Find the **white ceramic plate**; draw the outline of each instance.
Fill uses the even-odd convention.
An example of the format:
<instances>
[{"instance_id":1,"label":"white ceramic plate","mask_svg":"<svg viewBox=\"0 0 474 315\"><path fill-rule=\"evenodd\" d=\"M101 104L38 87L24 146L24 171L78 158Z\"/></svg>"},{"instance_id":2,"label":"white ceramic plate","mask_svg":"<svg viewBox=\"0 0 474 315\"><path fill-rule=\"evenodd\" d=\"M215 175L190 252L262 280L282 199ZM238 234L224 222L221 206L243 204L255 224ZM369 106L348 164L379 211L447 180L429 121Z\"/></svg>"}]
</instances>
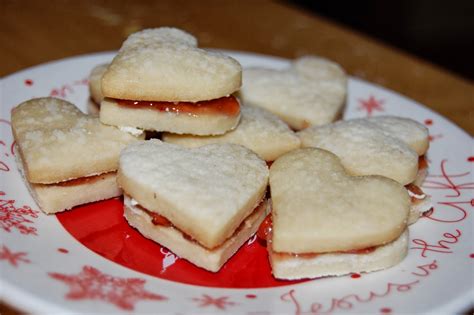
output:
<instances>
[{"instance_id":1,"label":"white ceramic plate","mask_svg":"<svg viewBox=\"0 0 474 315\"><path fill-rule=\"evenodd\" d=\"M472 303L474 250L472 210L474 206L473 143L471 137L449 121L414 101L375 85L353 78L349 82L348 104L344 118L361 117L369 115L391 114L413 118L429 127L431 135L431 146L428 153L430 174L423 189L433 196L434 212L410 227L410 249L408 257L400 264L388 270L367 274L320 279L298 283L273 282L268 270L260 267L265 261L261 258L251 265L242 264L242 258L226 265L226 277L195 271L165 249L145 250L133 262L134 254L144 246L156 246L144 242L131 231L120 230L116 233L108 230L96 231L91 222L101 222L108 208L120 209L120 199L72 210L63 216L47 216L39 211L16 170L12 149L13 141L9 124L11 107L31 98L50 95L65 98L85 110L89 95L86 80L94 65L110 61L113 56L111 52L71 58L34 67L3 78L1 82L0 147L0 293L5 301L23 310L37 312L106 312L203 313L246 313L250 314L355 312L360 313L449 313L462 311ZM245 66L264 66L279 68L286 66L289 61L272 57L243 53L229 52ZM136 243L115 249L117 239L135 239ZM146 270L154 260L158 261L156 269ZM144 269L140 271L133 270L133 264L141 264ZM123 229L122 216L113 217ZM197 276L188 277L190 270ZM231 278L238 269L238 277ZM261 245L249 244L244 247Z\"/></svg>"}]
</instances>

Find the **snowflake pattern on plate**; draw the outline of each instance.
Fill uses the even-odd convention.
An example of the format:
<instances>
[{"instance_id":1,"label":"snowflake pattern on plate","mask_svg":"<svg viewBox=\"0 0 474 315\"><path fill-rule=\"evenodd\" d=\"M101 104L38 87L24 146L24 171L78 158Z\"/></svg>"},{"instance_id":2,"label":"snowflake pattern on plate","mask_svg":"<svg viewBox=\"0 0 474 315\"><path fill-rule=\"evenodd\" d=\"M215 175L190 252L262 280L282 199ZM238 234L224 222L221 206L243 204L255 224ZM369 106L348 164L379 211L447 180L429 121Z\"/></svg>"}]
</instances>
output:
<instances>
[{"instance_id":1,"label":"snowflake pattern on plate","mask_svg":"<svg viewBox=\"0 0 474 315\"><path fill-rule=\"evenodd\" d=\"M3 244L0 250L0 261L3 260L7 262L11 265L15 267L19 266L20 263L28 263L32 262L30 260L26 258L27 254L26 252L14 252L4 245Z\"/></svg>"},{"instance_id":2,"label":"snowflake pattern on plate","mask_svg":"<svg viewBox=\"0 0 474 315\"><path fill-rule=\"evenodd\" d=\"M34 210L30 207L25 205L21 207L17 208L15 205L15 200L8 199L2 198L7 195L2 191L0 191L0 228L7 232L12 232L14 229L25 235L37 235L37 228L29 226L35 222L31 219L37 219L39 211Z\"/></svg>"},{"instance_id":3,"label":"snowflake pattern on plate","mask_svg":"<svg viewBox=\"0 0 474 315\"><path fill-rule=\"evenodd\" d=\"M69 292L64 296L68 299L77 300L87 299L100 300L111 303L124 310L133 310L135 303L141 300L147 300L162 301L168 299L164 296L147 291L144 287L146 281L138 278L124 278L112 276L102 272L91 266L83 266L82 271L77 274L65 274L53 272L49 273L50 277L65 283L69 286Z\"/></svg>"},{"instance_id":4,"label":"snowflake pattern on plate","mask_svg":"<svg viewBox=\"0 0 474 315\"><path fill-rule=\"evenodd\" d=\"M381 99L377 99L372 95L370 95L368 99L360 99L358 100L359 104L358 110L362 111L366 111L366 113L367 117L368 117L372 116L374 112L378 111L379 112L384 112L385 110L383 106L382 106L385 102L385 101Z\"/></svg>"},{"instance_id":5,"label":"snowflake pattern on plate","mask_svg":"<svg viewBox=\"0 0 474 315\"><path fill-rule=\"evenodd\" d=\"M202 297L197 298L193 298L193 302L194 301L198 302L198 307L202 308L212 306L222 310L226 310L228 308L227 307L236 305L236 303L228 300L231 298L227 296L216 297L216 298L206 294L203 294Z\"/></svg>"}]
</instances>

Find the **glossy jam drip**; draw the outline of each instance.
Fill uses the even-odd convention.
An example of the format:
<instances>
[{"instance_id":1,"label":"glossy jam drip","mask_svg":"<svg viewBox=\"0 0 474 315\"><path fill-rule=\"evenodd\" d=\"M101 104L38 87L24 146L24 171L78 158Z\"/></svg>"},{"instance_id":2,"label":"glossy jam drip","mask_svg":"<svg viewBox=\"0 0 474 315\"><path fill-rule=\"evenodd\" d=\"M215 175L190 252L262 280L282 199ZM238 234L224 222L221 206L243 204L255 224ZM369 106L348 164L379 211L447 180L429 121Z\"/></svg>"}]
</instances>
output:
<instances>
[{"instance_id":1,"label":"glossy jam drip","mask_svg":"<svg viewBox=\"0 0 474 315\"><path fill-rule=\"evenodd\" d=\"M150 214L152 219L152 223L155 225L168 226L172 226L171 222L168 219L161 215L156 213L150 212L148 213Z\"/></svg>"},{"instance_id":2,"label":"glossy jam drip","mask_svg":"<svg viewBox=\"0 0 474 315\"><path fill-rule=\"evenodd\" d=\"M409 184L404 187L409 191L411 202L415 204L422 201L426 196L422 189L418 186L413 184Z\"/></svg>"},{"instance_id":3,"label":"glossy jam drip","mask_svg":"<svg viewBox=\"0 0 474 315\"><path fill-rule=\"evenodd\" d=\"M132 108L153 109L162 112L169 112L178 114L201 115L218 115L235 116L240 113L240 107L239 102L233 95L212 100L203 101L192 103L194 102L175 102L151 101L117 100L117 103L121 106Z\"/></svg>"},{"instance_id":4,"label":"glossy jam drip","mask_svg":"<svg viewBox=\"0 0 474 315\"><path fill-rule=\"evenodd\" d=\"M409 190L412 194L420 196L423 196L424 194L424 193L420 187L414 184L409 184L405 186L407 190Z\"/></svg>"},{"instance_id":5,"label":"glossy jam drip","mask_svg":"<svg viewBox=\"0 0 474 315\"><path fill-rule=\"evenodd\" d=\"M425 155L421 155L423 156L419 156L418 163L418 168L419 170L424 169L428 167L428 163L426 157L425 159Z\"/></svg>"}]
</instances>

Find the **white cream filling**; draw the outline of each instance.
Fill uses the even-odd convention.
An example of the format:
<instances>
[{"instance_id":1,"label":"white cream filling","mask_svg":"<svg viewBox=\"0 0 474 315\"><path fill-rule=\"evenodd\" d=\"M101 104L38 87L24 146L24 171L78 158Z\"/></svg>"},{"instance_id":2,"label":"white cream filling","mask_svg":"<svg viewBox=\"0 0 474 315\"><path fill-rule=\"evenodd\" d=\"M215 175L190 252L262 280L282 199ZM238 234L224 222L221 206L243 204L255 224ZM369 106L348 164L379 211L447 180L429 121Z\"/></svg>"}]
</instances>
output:
<instances>
[{"instance_id":1,"label":"white cream filling","mask_svg":"<svg viewBox=\"0 0 474 315\"><path fill-rule=\"evenodd\" d=\"M149 217L145 212L138 208L137 207L139 204L136 200L131 197L127 195L124 195L124 202L133 213L140 216L145 216Z\"/></svg>"},{"instance_id":2,"label":"white cream filling","mask_svg":"<svg viewBox=\"0 0 474 315\"><path fill-rule=\"evenodd\" d=\"M424 213L432 209L433 208L433 204L431 200L431 198L426 198L422 204L420 206L420 212Z\"/></svg>"},{"instance_id":3,"label":"white cream filling","mask_svg":"<svg viewBox=\"0 0 474 315\"><path fill-rule=\"evenodd\" d=\"M417 199L422 199L426 198L426 194L422 193L424 194L418 194L414 193L408 189L407 189L409 196Z\"/></svg>"},{"instance_id":4,"label":"white cream filling","mask_svg":"<svg viewBox=\"0 0 474 315\"><path fill-rule=\"evenodd\" d=\"M130 198L130 203L132 206L136 206L140 204L133 198Z\"/></svg>"},{"instance_id":5,"label":"white cream filling","mask_svg":"<svg viewBox=\"0 0 474 315\"><path fill-rule=\"evenodd\" d=\"M138 128L127 126L120 126L118 127L122 132L126 132L134 136L138 136L142 134L143 134L144 130Z\"/></svg>"}]
</instances>

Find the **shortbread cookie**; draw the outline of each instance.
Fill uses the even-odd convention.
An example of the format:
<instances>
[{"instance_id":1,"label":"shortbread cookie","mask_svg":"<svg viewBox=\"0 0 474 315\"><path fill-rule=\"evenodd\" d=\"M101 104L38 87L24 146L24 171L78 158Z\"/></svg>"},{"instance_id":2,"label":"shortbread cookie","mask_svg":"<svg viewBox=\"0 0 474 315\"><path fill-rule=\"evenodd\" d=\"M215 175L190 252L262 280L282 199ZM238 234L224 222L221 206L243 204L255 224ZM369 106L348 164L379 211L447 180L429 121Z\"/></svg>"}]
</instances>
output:
<instances>
[{"instance_id":1,"label":"shortbread cookie","mask_svg":"<svg viewBox=\"0 0 474 315\"><path fill-rule=\"evenodd\" d=\"M106 97L118 99L178 102L195 102L220 98L231 94L240 88L241 82L241 66L236 60L221 53L204 50L197 47L197 39L190 34L175 28L161 27L163 28L148 29L132 34L124 43L102 78L102 92Z\"/></svg>"},{"instance_id":2,"label":"shortbread cookie","mask_svg":"<svg viewBox=\"0 0 474 315\"><path fill-rule=\"evenodd\" d=\"M116 185L104 184L114 182L109 180L117 170L119 153L127 144L138 141L141 137L136 137L112 127L101 124L98 119L84 114L72 104L63 100L48 97L29 100L19 105L12 110L12 129L18 151L17 157L19 168L24 169L25 180L32 185L33 195L38 195L37 201L44 212L50 213L69 209L77 203L68 201L69 197L80 202L79 204L98 200L85 189L78 189L86 183L103 184L99 190L104 192L101 196L117 195L118 189ZM74 191L81 195L72 196L65 195L65 191ZM111 175L93 179L94 176L107 173ZM50 187L54 191L44 192ZM72 190L74 185L77 189Z\"/></svg>"},{"instance_id":3,"label":"shortbread cookie","mask_svg":"<svg viewBox=\"0 0 474 315\"><path fill-rule=\"evenodd\" d=\"M198 135L213 135L222 134L234 128L238 124L240 117L240 106L238 101L232 94L241 87L241 66L236 60L222 54L197 48L197 40L191 35L175 28L165 28L148 29L131 35L123 44L120 50L102 77L102 91L105 98L101 105L100 120L105 124L156 131L166 131L180 134L187 133Z\"/></svg>"},{"instance_id":4,"label":"shortbread cookie","mask_svg":"<svg viewBox=\"0 0 474 315\"><path fill-rule=\"evenodd\" d=\"M326 59L314 56L306 56L295 60L288 69L281 70L254 68L244 69L243 84L240 94L244 102L250 104L264 108L277 115L294 129L299 130L316 125L323 125L334 121L341 115L347 90L347 76L340 66Z\"/></svg>"},{"instance_id":5,"label":"shortbread cookie","mask_svg":"<svg viewBox=\"0 0 474 315\"><path fill-rule=\"evenodd\" d=\"M164 222L178 230L188 238L209 250L217 248L234 235L246 218L253 213L264 197L268 179L268 169L264 161L251 151L243 146L232 144L214 144L191 149L155 140L151 140L130 145L121 153L118 182L126 195L133 199L134 204L151 215L158 216L159 225ZM174 244L165 244L170 250L174 251ZM250 231L254 232L259 227L255 227Z\"/></svg>"},{"instance_id":6,"label":"shortbread cookie","mask_svg":"<svg viewBox=\"0 0 474 315\"><path fill-rule=\"evenodd\" d=\"M93 68L90 74L89 79L89 87L90 99L88 105L88 113L91 114L98 115L100 110L100 104L104 97L101 88L101 80L103 75L107 69L108 64L102 64Z\"/></svg>"},{"instance_id":7,"label":"shortbread cookie","mask_svg":"<svg viewBox=\"0 0 474 315\"><path fill-rule=\"evenodd\" d=\"M163 141L180 145L187 147L197 147L213 143L233 143L242 145L250 149L259 155L263 159L267 161L273 161L279 156L300 146L300 140L288 126L275 115L261 108L250 106L241 106L242 117L237 127L233 130L219 136L204 136L180 135L169 133L162 134Z\"/></svg>"},{"instance_id":8,"label":"shortbread cookie","mask_svg":"<svg viewBox=\"0 0 474 315\"><path fill-rule=\"evenodd\" d=\"M224 105L197 107L191 104L180 103L180 108L170 103L155 102L151 103L142 102L138 105L133 102L107 98L102 101L100 111L100 118L102 123L121 127L134 128L161 132L166 131L178 134L211 135L219 135L233 129L238 125L240 118L240 105L233 96L219 99Z\"/></svg>"},{"instance_id":9,"label":"shortbread cookie","mask_svg":"<svg viewBox=\"0 0 474 315\"><path fill-rule=\"evenodd\" d=\"M272 264L276 264L284 270L275 275L282 278L313 277L330 274L337 274L385 268L392 265L406 255L407 241L396 241L406 229L410 204L410 199L406 189L394 180L379 176L350 176L344 169L338 157L327 151L314 148L306 148L292 151L277 159L270 168L270 185L273 205L272 218L273 222L272 233L268 243ZM372 252L375 248L394 242L403 246L396 245L398 255L392 250L387 250L394 259L379 259L388 253L374 254L379 258L361 258L354 264L355 257L338 255L338 259L345 260L342 268L334 264L334 269L328 271L326 266L321 270L317 255L330 253L339 254L356 253L361 256ZM292 277L295 265L302 265L303 257L316 258L301 274L296 273ZM375 267L369 265L371 261L375 261ZM285 256L289 259L277 259ZM364 260L368 265L363 265Z\"/></svg>"},{"instance_id":10,"label":"shortbread cookie","mask_svg":"<svg viewBox=\"0 0 474 315\"><path fill-rule=\"evenodd\" d=\"M303 255L295 255L274 253L269 246L269 257L274 277L280 279L292 280L310 278L317 278L327 276L339 276L354 273L364 273L376 271L391 267L401 262L406 256L408 252L408 229L404 229L406 230L395 240L387 244L378 246L367 251L343 253L327 253Z\"/></svg>"},{"instance_id":11,"label":"shortbread cookie","mask_svg":"<svg viewBox=\"0 0 474 315\"><path fill-rule=\"evenodd\" d=\"M130 225L135 228L144 236L168 248L172 249L173 253L182 258L187 260L200 267L213 272L217 272L255 232L269 210L269 201L263 200L259 206L242 222L240 227L227 239L223 243L217 247L212 249L205 248L198 243L189 240L189 238L178 229L172 226L165 226L153 223L153 217L141 208L137 206L133 206L130 201L130 197L125 196L125 217Z\"/></svg>"},{"instance_id":12,"label":"shortbread cookie","mask_svg":"<svg viewBox=\"0 0 474 315\"><path fill-rule=\"evenodd\" d=\"M348 172L353 175L381 175L395 180L404 185L415 184L417 191L427 173L427 164L424 157L429 147L429 140L427 128L414 120L392 116L378 116L378 117L355 119L337 122L329 125L309 128L298 133L302 143L302 147L316 147L330 151L337 155ZM432 208L429 198L422 191L423 198L414 198L410 223L414 222L423 213Z\"/></svg>"}]
</instances>

